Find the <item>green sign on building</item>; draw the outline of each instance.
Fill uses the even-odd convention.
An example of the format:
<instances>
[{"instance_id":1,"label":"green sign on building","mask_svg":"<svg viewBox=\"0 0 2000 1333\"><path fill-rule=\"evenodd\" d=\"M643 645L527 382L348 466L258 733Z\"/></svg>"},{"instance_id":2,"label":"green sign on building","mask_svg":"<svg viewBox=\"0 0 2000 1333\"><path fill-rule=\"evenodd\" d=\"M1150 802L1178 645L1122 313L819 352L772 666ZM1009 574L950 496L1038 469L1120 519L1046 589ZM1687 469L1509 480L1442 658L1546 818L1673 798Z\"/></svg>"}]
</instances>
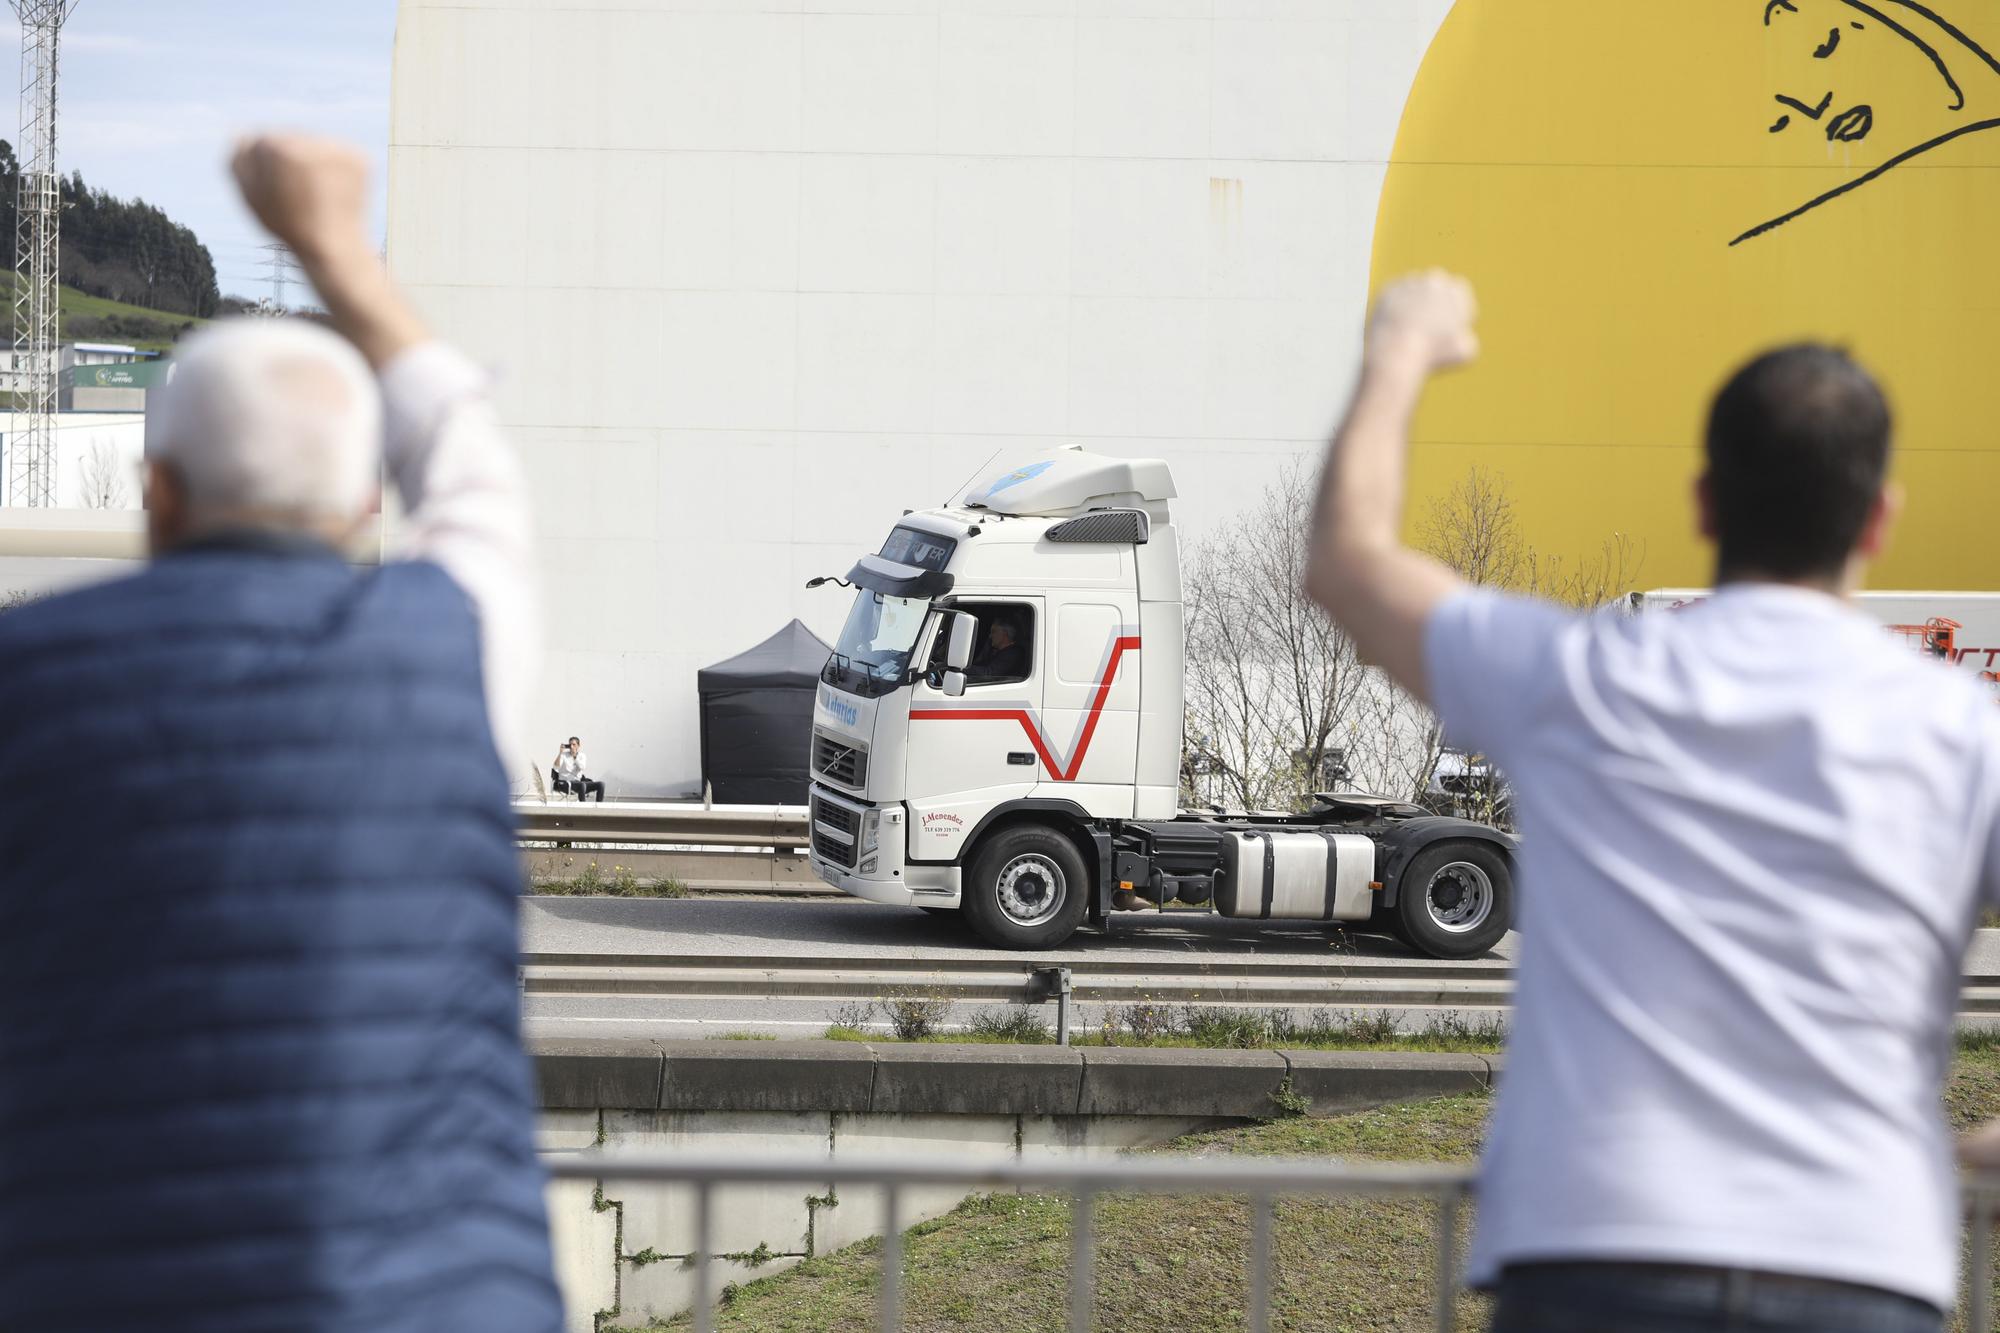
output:
<instances>
[{"instance_id":1,"label":"green sign on building","mask_svg":"<svg viewBox=\"0 0 2000 1333\"><path fill-rule=\"evenodd\" d=\"M163 382L169 362L159 360L146 362L74 366L63 373L68 387L79 389L96 388L130 388L149 389Z\"/></svg>"}]
</instances>

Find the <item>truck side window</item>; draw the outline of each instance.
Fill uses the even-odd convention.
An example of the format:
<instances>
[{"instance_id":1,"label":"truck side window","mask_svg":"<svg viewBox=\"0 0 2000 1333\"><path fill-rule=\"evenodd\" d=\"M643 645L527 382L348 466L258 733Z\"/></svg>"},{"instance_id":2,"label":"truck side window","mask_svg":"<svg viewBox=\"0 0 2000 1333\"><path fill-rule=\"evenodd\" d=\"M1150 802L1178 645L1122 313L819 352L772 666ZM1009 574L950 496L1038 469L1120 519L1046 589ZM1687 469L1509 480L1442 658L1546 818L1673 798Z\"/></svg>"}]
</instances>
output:
<instances>
[{"instance_id":1,"label":"truck side window","mask_svg":"<svg viewBox=\"0 0 2000 1333\"><path fill-rule=\"evenodd\" d=\"M978 686L1025 682L1033 673L1035 642L1035 620L1033 607L1023 603L991 602L970 603L960 602L953 608L976 615L979 623L972 660L967 670L967 684Z\"/></svg>"}]
</instances>

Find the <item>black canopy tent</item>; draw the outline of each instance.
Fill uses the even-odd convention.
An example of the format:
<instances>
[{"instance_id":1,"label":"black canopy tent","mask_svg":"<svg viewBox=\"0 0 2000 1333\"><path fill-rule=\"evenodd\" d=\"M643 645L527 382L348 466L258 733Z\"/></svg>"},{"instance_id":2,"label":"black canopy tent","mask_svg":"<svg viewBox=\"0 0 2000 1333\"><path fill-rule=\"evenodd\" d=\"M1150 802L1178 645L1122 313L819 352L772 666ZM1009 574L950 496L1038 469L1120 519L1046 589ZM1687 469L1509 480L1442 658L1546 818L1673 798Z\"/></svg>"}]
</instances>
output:
<instances>
[{"instance_id":1,"label":"black canopy tent","mask_svg":"<svg viewBox=\"0 0 2000 1333\"><path fill-rule=\"evenodd\" d=\"M817 684L831 649L797 619L747 651L698 672L702 774L715 802L727 804L806 804L809 781L809 757Z\"/></svg>"}]
</instances>

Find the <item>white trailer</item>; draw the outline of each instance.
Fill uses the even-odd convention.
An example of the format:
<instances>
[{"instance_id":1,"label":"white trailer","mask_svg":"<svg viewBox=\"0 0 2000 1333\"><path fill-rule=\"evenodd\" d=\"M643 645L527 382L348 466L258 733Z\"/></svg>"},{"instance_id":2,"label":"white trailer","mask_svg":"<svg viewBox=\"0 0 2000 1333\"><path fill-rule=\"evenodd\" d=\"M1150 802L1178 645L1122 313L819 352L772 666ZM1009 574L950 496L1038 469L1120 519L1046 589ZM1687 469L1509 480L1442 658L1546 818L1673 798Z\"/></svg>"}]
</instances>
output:
<instances>
[{"instance_id":1,"label":"white trailer","mask_svg":"<svg viewBox=\"0 0 2000 1333\"><path fill-rule=\"evenodd\" d=\"M812 753L811 860L820 877L857 897L937 911L957 911L988 942L1011 948L1054 948L1084 923L1177 901L1234 917L1377 924L1434 957L1468 957L1488 950L1508 928L1512 913L1514 841L1499 830L1380 797L1325 793L1306 814L1184 815L1177 810L1183 722L1183 605L1167 465L1056 449L1021 460L974 486L956 506L906 513L878 552L859 559L843 581L857 590L850 614L820 681Z\"/></svg>"}]
</instances>

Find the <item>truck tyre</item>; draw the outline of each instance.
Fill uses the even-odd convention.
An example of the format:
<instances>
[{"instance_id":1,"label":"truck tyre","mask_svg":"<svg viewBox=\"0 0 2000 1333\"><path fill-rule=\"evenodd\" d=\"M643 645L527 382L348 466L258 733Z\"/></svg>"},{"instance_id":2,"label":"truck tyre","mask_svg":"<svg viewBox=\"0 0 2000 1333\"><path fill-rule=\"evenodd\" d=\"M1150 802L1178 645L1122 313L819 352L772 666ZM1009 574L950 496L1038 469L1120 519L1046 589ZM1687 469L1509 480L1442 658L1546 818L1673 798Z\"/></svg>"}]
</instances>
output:
<instances>
[{"instance_id":1,"label":"truck tyre","mask_svg":"<svg viewBox=\"0 0 2000 1333\"><path fill-rule=\"evenodd\" d=\"M1040 950L1058 947L1074 933L1085 916L1090 888L1089 873L1073 842L1046 827L1023 825L1005 829L983 842L970 862L962 896L965 919L984 940L997 947L1021 950Z\"/></svg>"},{"instance_id":2,"label":"truck tyre","mask_svg":"<svg viewBox=\"0 0 2000 1333\"><path fill-rule=\"evenodd\" d=\"M1419 851L1401 875L1396 913L1396 934L1418 951L1436 958L1460 959L1487 953L1509 929L1513 915L1513 890L1510 858L1489 843L1452 839Z\"/></svg>"}]
</instances>

